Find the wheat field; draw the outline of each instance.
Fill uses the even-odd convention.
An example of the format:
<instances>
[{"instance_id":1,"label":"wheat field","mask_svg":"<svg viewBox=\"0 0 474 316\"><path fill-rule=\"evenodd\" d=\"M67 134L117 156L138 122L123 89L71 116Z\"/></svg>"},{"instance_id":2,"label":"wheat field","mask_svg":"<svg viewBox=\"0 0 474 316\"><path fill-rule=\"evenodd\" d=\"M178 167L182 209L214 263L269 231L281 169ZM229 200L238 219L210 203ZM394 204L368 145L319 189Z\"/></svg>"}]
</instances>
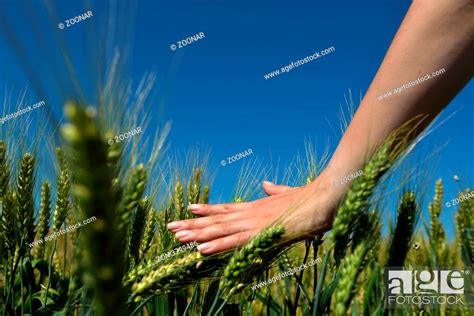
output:
<instances>
[{"instance_id":1,"label":"wheat field","mask_svg":"<svg viewBox=\"0 0 474 316\"><path fill-rule=\"evenodd\" d=\"M188 158L184 164L156 159L163 147L166 130L155 138L150 160L140 156L136 144L124 142L111 144L106 141L126 128L120 129L104 120L106 109L94 110L69 101L63 109L67 120L61 127L62 139L48 155L54 162L53 181L44 180L37 151L14 153L9 144L14 138L8 134L0 142L0 205L1 211L0 310L3 315L412 315L472 315L472 307L457 304L454 308L410 305L403 309L388 309L384 281L385 267L412 269L417 267L463 269L472 266L474 247L474 199L462 198L455 213L456 238L449 242L440 219L443 208L443 185L441 179L429 186L433 191L428 207L429 220L420 229L419 220L423 210L415 190L403 189L397 204L396 219L387 218L379 211L384 195L374 198L384 177L404 151L408 144L394 135L369 160L341 202L331 230L324 235L313 236L292 245L280 242L285 231L283 226L276 223L256 236L245 246L232 252L209 256L200 255L194 244L182 245L165 226L169 222L194 216L187 211L187 204L210 202L212 191L208 167L203 160ZM308 146L307 159L297 159L294 166L298 171L294 185L300 185L315 178L319 169L312 146ZM248 200L253 189L248 176L243 172L234 197L235 203ZM317 263L279 278L274 277L310 262ZM472 289L466 289L463 299L472 301ZM465 187L460 196L470 196L471 189ZM165 167L156 169L157 161Z\"/></svg>"}]
</instances>

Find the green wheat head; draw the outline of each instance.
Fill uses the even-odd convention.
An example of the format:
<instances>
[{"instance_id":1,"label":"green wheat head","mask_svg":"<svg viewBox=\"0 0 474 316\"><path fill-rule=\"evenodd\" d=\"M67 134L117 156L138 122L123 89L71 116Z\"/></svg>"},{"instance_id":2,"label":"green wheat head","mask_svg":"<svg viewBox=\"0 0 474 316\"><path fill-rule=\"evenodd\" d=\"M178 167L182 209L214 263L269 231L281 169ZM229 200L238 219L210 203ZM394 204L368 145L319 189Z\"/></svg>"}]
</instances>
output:
<instances>
[{"instance_id":1,"label":"green wheat head","mask_svg":"<svg viewBox=\"0 0 474 316\"><path fill-rule=\"evenodd\" d=\"M456 238L459 252L462 260L466 266L472 266L474 259L474 198L467 198L460 202L459 209L456 215ZM463 193L465 196L469 194L474 194L471 189L466 189Z\"/></svg>"},{"instance_id":2,"label":"green wheat head","mask_svg":"<svg viewBox=\"0 0 474 316\"><path fill-rule=\"evenodd\" d=\"M389 136L385 142L377 149L363 169L363 174L356 179L354 181L339 207L334 220L329 238L330 242L334 245L336 263L342 258L347 244L348 244L352 230L356 227L360 214L368 210L370 202L370 198L375 189L378 182L394 163L407 147L409 142L410 136L414 131L416 126L419 122L419 117L408 122Z\"/></svg>"},{"instance_id":3,"label":"green wheat head","mask_svg":"<svg viewBox=\"0 0 474 316\"><path fill-rule=\"evenodd\" d=\"M174 190L174 202L176 218L180 220L184 219L185 215L185 208L184 193L184 189L180 182L178 181L177 180Z\"/></svg>"},{"instance_id":4,"label":"green wheat head","mask_svg":"<svg viewBox=\"0 0 474 316\"><path fill-rule=\"evenodd\" d=\"M129 248L128 252L133 266L139 261L139 256L142 239L143 235L146 216L151 206L149 200L145 197L139 204L134 215L129 236L129 242L128 246Z\"/></svg>"},{"instance_id":5,"label":"green wheat head","mask_svg":"<svg viewBox=\"0 0 474 316\"><path fill-rule=\"evenodd\" d=\"M7 190L8 188L9 179L9 175L10 173L7 159L7 155L6 144L1 141L0 142L0 201Z\"/></svg>"},{"instance_id":6,"label":"green wheat head","mask_svg":"<svg viewBox=\"0 0 474 316\"><path fill-rule=\"evenodd\" d=\"M410 242L413 234L418 207L415 200L415 196L413 192L406 192L402 197L398 210L398 214L396 226L390 247L388 263L386 264L390 267L393 266L402 267L409 249Z\"/></svg>"},{"instance_id":7,"label":"green wheat head","mask_svg":"<svg viewBox=\"0 0 474 316\"><path fill-rule=\"evenodd\" d=\"M139 164L134 170L133 168L130 178L123 196L121 205L120 210L120 217L119 232L126 232L129 230L131 223L131 219L133 215L134 211L138 205L140 200L144 194L147 182L147 172L143 164Z\"/></svg>"},{"instance_id":8,"label":"green wheat head","mask_svg":"<svg viewBox=\"0 0 474 316\"><path fill-rule=\"evenodd\" d=\"M380 178L390 167L394 160L394 155L390 153L390 149L389 145L385 145L376 152L372 158L366 165L363 170L363 174L355 180L349 191L347 192L345 197L337 212L329 238L331 242L335 245L335 257L338 262L342 257L349 239L349 235L352 229L356 226L358 218L362 212L366 212L369 206L370 198Z\"/></svg>"},{"instance_id":9,"label":"green wheat head","mask_svg":"<svg viewBox=\"0 0 474 316\"><path fill-rule=\"evenodd\" d=\"M430 238L435 245L439 245L444 242L445 234L440 221L440 216L442 209L443 191L444 191L441 179L436 181L435 190L435 194L433 200L429 205L430 223Z\"/></svg>"},{"instance_id":10,"label":"green wheat head","mask_svg":"<svg viewBox=\"0 0 474 316\"><path fill-rule=\"evenodd\" d=\"M98 315L125 315L125 293L122 285L125 238L124 234L117 234L117 230L122 221L118 215L120 193L113 184L114 170L108 158L108 147L95 122L93 112L84 110L76 104L68 103L65 107L65 113L70 122L62 127L62 135L70 146L72 161L72 174L74 180L72 190L79 209L80 221L94 216L98 219L81 230L81 242L80 269L83 281L88 290L88 296L94 299L96 308L94 312Z\"/></svg>"},{"instance_id":11,"label":"green wheat head","mask_svg":"<svg viewBox=\"0 0 474 316\"><path fill-rule=\"evenodd\" d=\"M195 171L194 169L194 177L189 181L187 195L188 193L188 204L194 204L198 203L200 199L201 187L201 178L202 172L200 169L196 169Z\"/></svg>"},{"instance_id":12,"label":"green wheat head","mask_svg":"<svg viewBox=\"0 0 474 316\"><path fill-rule=\"evenodd\" d=\"M334 292L335 310L335 315L345 315L350 306L351 300L354 295L353 290L362 267L361 265L368 249L367 244L361 243L356 247L355 251L344 259L340 270L338 273L340 277Z\"/></svg>"},{"instance_id":13,"label":"green wheat head","mask_svg":"<svg viewBox=\"0 0 474 316\"><path fill-rule=\"evenodd\" d=\"M156 219L158 230L157 228L159 241L153 245L158 252L163 252L170 249L173 244L176 244L176 240L172 232L167 229L166 224L176 219L176 215L173 201L174 201L174 194L169 199L169 201L166 207L156 214Z\"/></svg>"},{"instance_id":14,"label":"green wheat head","mask_svg":"<svg viewBox=\"0 0 474 316\"><path fill-rule=\"evenodd\" d=\"M44 239L48 233L49 229L49 225L51 212L51 188L48 182L44 181L42 185L40 205L39 221L37 227L37 231L36 235L38 240ZM45 246L44 242L35 247L33 250L33 254L35 258L44 258Z\"/></svg>"},{"instance_id":15,"label":"green wheat head","mask_svg":"<svg viewBox=\"0 0 474 316\"><path fill-rule=\"evenodd\" d=\"M31 154L27 153L21 159L17 183L16 200L17 214L20 234L24 242L30 243L34 240L34 200L33 194L34 186L34 173L35 159Z\"/></svg>"},{"instance_id":16,"label":"green wheat head","mask_svg":"<svg viewBox=\"0 0 474 316\"><path fill-rule=\"evenodd\" d=\"M156 211L154 207L150 205L150 206L147 210L145 222L145 226L143 230L143 237L141 241L139 255L139 259L142 260L145 256L151 245L152 240L155 234L156 222Z\"/></svg>"},{"instance_id":17,"label":"green wheat head","mask_svg":"<svg viewBox=\"0 0 474 316\"><path fill-rule=\"evenodd\" d=\"M249 269L256 265L261 265L263 255L282 238L284 231L284 227L280 224L279 226L268 228L254 238L231 257L224 271L224 277L220 283L220 287L223 292L227 292L229 296L234 294L243 288L249 276L253 276L247 273Z\"/></svg>"},{"instance_id":18,"label":"green wheat head","mask_svg":"<svg viewBox=\"0 0 474 316\"><path fill-rule=\"evenodd\" d=\"M70 183L68 172L64 169L60 171L60 175L58 178L58 189L57 200L53 217L53 226L54 230L59 230L63 224L68 214L70 203L69 201Z\"/></svg>"},{"instance_id":19,"label":"green wheat head","mask_svg":"<svg viewBox=\"0 0 474 316\"><path fill-rule=\"evenodd\" d=\"M203 194L201 195L199 203L203 204L207 204L209 201L210 187L206 185L203 189Z\"/></svg>"},{"instance_id":20,"label":"green wheat head","mask_svg":"<svg viewBox=\"0 0 474 316\"><path fill-rule=\"evenodd\" d=\"M2 211L1 222L2 239L3 245L4 254L6 258L12 257L15 251L16 241L17 243L15 236L17 236L16 224L16 220L14 210L15 210L14 205L14 193L10 190L7 189L4 193L1 206Z\"/></svg>"},{"instance_id":21,"label":"green wheat head","mask_svg":"<svg viewBox=\"0 0 474 316\"><path fill-rule=\"evenodd\" d=\"M172 262L155 267L153 263L146 266L143 266L128 275L128 281L136 279L141 279L132 285L132 291L137 301L140 300L140 295L147 291L164 292L169 291L174 288L180 286L179 282L183 281L190 280L192 275L189 271L193 269L189 269L204 258L199 252L195 251L172 261Z\"/></svg>"}]
</instances>

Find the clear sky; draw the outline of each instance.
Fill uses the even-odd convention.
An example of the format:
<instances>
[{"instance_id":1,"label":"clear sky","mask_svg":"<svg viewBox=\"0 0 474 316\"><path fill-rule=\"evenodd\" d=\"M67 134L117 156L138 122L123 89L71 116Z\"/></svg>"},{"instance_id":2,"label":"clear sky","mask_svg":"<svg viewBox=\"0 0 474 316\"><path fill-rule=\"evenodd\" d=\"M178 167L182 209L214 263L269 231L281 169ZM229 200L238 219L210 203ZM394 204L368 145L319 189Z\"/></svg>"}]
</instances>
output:
<instances>
[{"instance_id":1,"label":"clear sky","mask_svg":"<svg viewBox=\"0 0 474 316\"><path fill-rule=\"evenodd\" d=\"M353 92L355 104L367 89L410 3L404 0L352 1L181 1L137 1L120 14L114 26L119 44L131 46L131 54L126 57L129 62L128 73L136 84L144 72L157 72L156 111L160 117L154 124L167 120L173 123L168 141L172 149L185 150L199 143L211 150L210 168L217 171L214 187L224 199L230 195L239 170L246 158L225 167L220 166L220 161L249 148L266 165L278 160L282 166L288 163L298 150L302 152L304 139L316 139L319 152L328 146L332 151L337 144L339 123L337 113L350 88ZM6 20L14 37L22 44L17 52L3 34L0 39L0 86L17 89L29 87L32 101L47 98L56 116L60 119L60 99L54 87L70 84L52 77L66 78L57 43L60 39L68 49L80 81L85 90L94 88L96 45L100 38L95 30L104 28L107 5L78 1L51 1L55 8L52 19L47 16L43 1L26 1L0 0L0 26L7 31ZM417 167L432 174L428 196L432 196L434 180L441 177L446 185L445 202L455 197L459 185L452 180L454 174L461 176L462 186L473 184L474 102L474 84L472 80L442 114L441 119L456 111L455 115L426 138L417 155L429 153L446 144L441 152ZM335 52L266 81L264 75L328 47L335 47ZM92 9L93 17L59 31L57 24ZM174 51L169 46L200 32L206 34L201 40ZM443 220L452 236L452 218L455 208L443 209ZM152 133L153 125L145 133Z\"/></svg>"}]
</instances>

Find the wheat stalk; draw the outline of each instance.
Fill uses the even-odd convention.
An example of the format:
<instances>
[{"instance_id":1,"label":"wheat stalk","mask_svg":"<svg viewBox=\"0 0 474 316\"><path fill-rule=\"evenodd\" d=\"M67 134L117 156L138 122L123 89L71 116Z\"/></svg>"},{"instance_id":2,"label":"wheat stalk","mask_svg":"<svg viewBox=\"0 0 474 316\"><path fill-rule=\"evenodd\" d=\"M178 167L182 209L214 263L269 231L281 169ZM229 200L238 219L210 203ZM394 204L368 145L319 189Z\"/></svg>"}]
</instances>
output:
<instances>
[{"instance_id":1,"label":"wheat stalk","mask_svg":"<svg viewBox=\"0 0 474 316\"><path fill-rule=\"evenodd\" d=\"M134 215L129 236L129 247L128 251L130 259L133 266L138 262L140 250L144 228L146 215L150 208L150 204L149 199L145 197L139 204Z\"/></svg>"},{"instance_id":2,"label":"wheat stalk","mask_svg":"<svg viewBox=\"0 0 474 316\"><path fill-rule=\"evenodd\" d=\"M145 226L143 230L143 236L140 247L139 255L139 259L143 259L149 248L155 232L156 220L156 214L155 216L156 211L154 207L150 205L150 206L147 211L145 222Z\"/></svg>"},{"instance_id":3,"label":"wheat stalk","mask_svg":"<svg viewBox=\"0 0 474 316\"><path fill-rule=\"evenodd\" d=\"M256 265L261 265L265 253L281 239L284 233L284 227L280 224L279 226L268 228L254 238L231 257L224 271L224 277L219 284L222 291L230 296L242 289L248 279L253 277L252 275L246 274L247 270Z\"/></svg>"},{"instance_id":4,"label":"wheat stalk","mask_svg":"<svg viewBox=\"0 0 474 316\"><path fill-rule=\"evenodd\" d=\"M129 182L123 196L121 205L120 210L120 218L119 231L125 233L129 230L131 218L136 207L137 207L142 196L144 194L147 181L147 173L143 164L139 164L135 169L133 169L130 177Z\"/></svg>"},{"instance_id":5,"label":"wheat stalk","mask_svg":"<svg viewBox=\"0 0 474 316\"><path fill-rule=\"evenodd\" d=\"M370 198L381 176L389 169L393 162L393 154L391 154L389 145L385 145L378 150L364 168L363 174L355 180L352 186L346 195L342 203L337 212L329 238L331 242L335 245L335 256L337 261L342 257L346 247L351 229L356 226L358 218L362 212L366 212L368 208Z\"/></svg>"},{"instance_id":6,"label":"wheat stalk","mask_svg":"<svg viewBox=\"0 0 474 316\"><path fill-rule=\"evenodd\" d=\"M176 218L180 220L184 219L185 215L184 209L185 209L184 193L184 189L180 182L178 181L177 181L175 186L173 198L174 198L174 202Z\"/></svg>"},{"instance_id":7,"label":"wheat stalk","mask_svg":"<svg viewBox=\"0 0 474 316\"><path fill-rule=\"evenodd\" d=\"M443 187L441 179L436 181L435 190L435 194L433 200L429 205L430 223L430 238L435 246L441 246L445 238L445 234L441 223L439 218L442 210L443 191Z\"/></svg>"},{"instance_id":8,"label":"wheat stalk","mask_svg":"<svg viewBox=\"0 0 474 316\"><path fill-rule=\"evenodd\" d=\"M42 240L44 241L34 248L33 253L34 257L37 258L43 259L44 255L45 248L44 239L48 233L49 229L49 225L51 212L51 188L48 182L44 181L42 185L40 206L39 221L37 227L37 236L38 240Z\"/></svg>"},{"instance_id":9,"label":"wheat stalk","mask_svg":"<svg viewBox=\"0 0 474 316\"><path fill-rule=\"evenodd\" d=\"M15 246L17 241L16 238L17 235L16 224L14 209L14 193L10 190L7 189L4 193L1 206L2 211L1 215L1 226L3 245L3 250L6 258L12 257L15 251Z\"/></svg>"},{"instance_id":10,"label":"wheat stalk","mask_svg":"<svg viewBox=\"0 0 474 316\"><path fill-rule=\"evenodd\" d=\"M18 176L16 198L18 222L23 241L30 244L34 238L34 200L33 196L34 184L34 173L35 159L30 153L26 153L21 160L19 174Z\"/></svg>"},{"instance_id":11,"label":"wheat stalk","mask_svg":"<svg viewBox=\"0 0 474 316\"><path fill-rule=\"evenodd\" d=\"M361 263L362 263L368 248L366 243L360 243L356 248L354 252L344 259L342 266L338 274L340 277L334 292L334 298L336 303L335 308L335 315L346 315L346 312L350 305L351 299L354 295L353 290L355 284L359 273L361 269Z\"/></svg>"},{"instance_id":12,"label":"wheat stalk","mask_svg":"<svg viewBox=\"0 0 474 316\"><path fill-rule=\"evenodd\" d=\"M53 226L54 230L59 230L63 224L65 220L68 213L69 205L69 196L70 184L69 177L67 171L63 169L60 173L58 180L58 189L57 200L53 217Z\"/></svg>"},{"instance_id":13,"label":"wheat stalk","mask_svg":"<svg viewBox=\"0 0 474 316\"><path fill-rule=\"evenodd\" d=\"M463 261L466 266L471 266L474 261L474 198L468 198L461 201L459 207L458 213L456 215L456 238L459 252ZM472 190L466 189L463 193L463 195L474 194ZM460 193L460 197L462 196Z\"/></svg>"},{"instance_id":14,"label":"wheat stalk","mask_svg":"<svg viewBox=\"0 0 474 316\"><path fill-rule=\"evenodd\" d=\"M396 226L390 248L389 252L388 267L395 266L399 267L403 266L409 247L410 240L412 239L416 216L418 211L418 207L416 203L414 193L412 192L406 192L402 197L398 210L398 214Z\"/></svg>"},{"instance_id":15,"label":"wheat stalk","mask_svg":"<svg viewBox=\"0 0 474 316\"><path fill-rule=\"evenodd\" d=\"M198 252L193 252L185 256L179 258L170 263L156 267L151 272L145 273L149 268L155 266L152 264L147 267L143 267L132 274L129 274L128 279L131 280L139 278L143 273L143 277L140 281L133 283L132 288L133 296L137 296L137 300L141 299L139 295L149 290L155 289L157 291L163 291L170 288L172 279L184 279L180 273L198 262L202 260L203 256Z\"/></svg>"},{"instance_id":16,"label":"wheat stalk","mask_svg":"<svg viewBox=\"0 0 474 316\"><path fill-rule=\"evenodd\" d=\"M7 189L8 189L9 177L10 172L7 160L7 155L6 146L1 140L0 142L0 202Z\"/></svg>"},{"instance_id":17,"label":"wheat stalk","mask_svg":"<svg viewBox=\"0 0 474 316\"><path fill-rule=\"evenodd\" d=\"M201 195L199 203L206 204L209 202L210 187L206 185L203 189L203 194Z\"/></svg>"},{"instance_id":18,"label":"wheat stalk","mask_svg":"<svg viewBox=\"0 0 474 316\"><path fill-rule=\"evenodd\" d=\"M74 181L72 192L78 204L82 220L96 215L97 220L81 230L82 240L82 251L80 259L82 278L88 290L87 295L95 298L95 315L125 315L125 293L121 283L123 275L123 257L125 238L123 234L117 234L118 226L124 222L118 217L119 199L119 192L113 183L114 169L108 158L108 147L94 121L94 114L90 111L85 111L76 104L68 103L65 107L65 113L70 122L62 127L62 135L71 147L72 169Z\"/></svg>"}]
</instances>

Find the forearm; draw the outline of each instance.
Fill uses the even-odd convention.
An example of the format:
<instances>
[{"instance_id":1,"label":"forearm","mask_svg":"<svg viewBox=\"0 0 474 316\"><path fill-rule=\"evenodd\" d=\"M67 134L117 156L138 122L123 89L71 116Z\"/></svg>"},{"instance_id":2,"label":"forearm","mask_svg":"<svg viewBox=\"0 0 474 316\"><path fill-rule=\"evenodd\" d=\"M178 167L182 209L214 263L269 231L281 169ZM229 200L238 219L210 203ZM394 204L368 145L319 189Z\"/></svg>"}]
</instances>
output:
<instances>
[{"instance_id":1,"label":"forearm","mask_svg":"<svg viewBox=\"0 0 474 316\"><path fill-rule=\"evenodd\" d=\"M326 180L331 183L362 168L367 160L388 135L410 120L420 115L425 117L413 137L429 124L471 78L474 72L474 1L456 0L425 0L413 2L392 43L379 69L361 103L352 121L339 144L323 175ZM435 77L431 78L401 92L384 98L379 98L389 91L444 68L445 72ZM340 186L339 190L343 193L344 187Z\"/></svg>"}]
</instances>

